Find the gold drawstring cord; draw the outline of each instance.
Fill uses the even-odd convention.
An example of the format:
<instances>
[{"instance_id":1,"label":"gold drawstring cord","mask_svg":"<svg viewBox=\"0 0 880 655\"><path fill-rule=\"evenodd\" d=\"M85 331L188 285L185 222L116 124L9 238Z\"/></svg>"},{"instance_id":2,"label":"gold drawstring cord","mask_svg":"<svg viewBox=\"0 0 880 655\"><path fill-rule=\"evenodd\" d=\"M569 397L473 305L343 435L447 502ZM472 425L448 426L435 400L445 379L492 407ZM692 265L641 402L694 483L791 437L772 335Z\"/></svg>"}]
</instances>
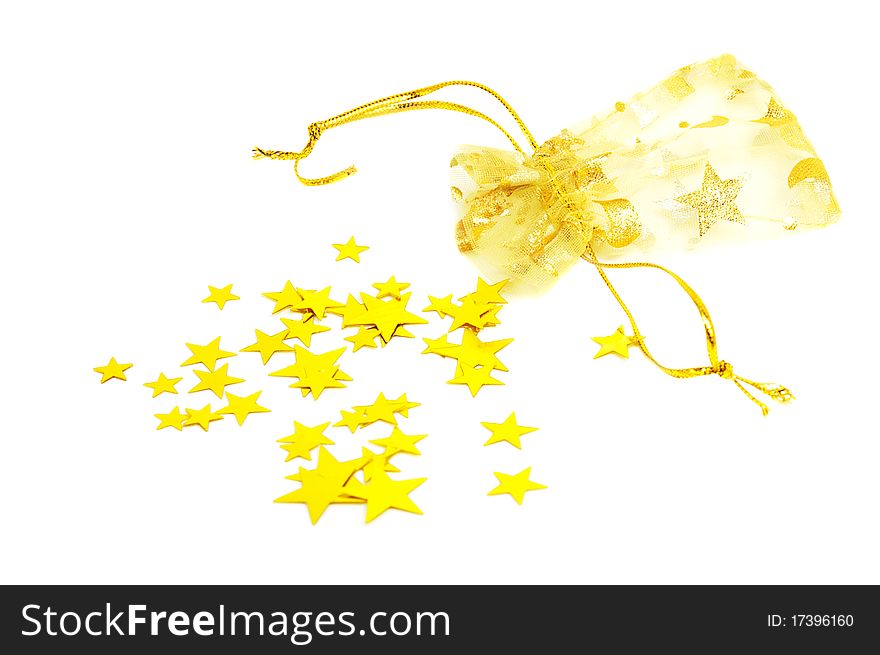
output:
<instances>
[{"instance_id":1,"label":"gold drawstring cord","mask_svg":"<svg viewBox=\"0 0 880 655\"><path fill-rule=\"evenodd\" d=\"M779 402L785 403L795 399L790 390L780 384L756 382L735 374L731 365L718 357L714 326L707 308L697 293L678 275L662 266L650 263L604 263L599 261L590 244L581 257L594 265L608 288L628 318L638 345L646 358L668 375L678 378L690 378L716 374L731 381L767 415L769 411L767 406L742 385L748 385ZM664 366L649 351L632 314L607 276L605 268L651 268L660 270L671 276L688 295L700 314L705 330L709 366L676 369ZM357 168L352 166L333 174L318 178L305 178L299 174L298 163L309 155L323 132L334 127L368 118L420 109L445 109L481 118L499 129L519 153L525 154L515 139L497 122L481 112L460 104L440 100L418 101L414 100L450 86L469 86L483 90L497 99L514 119L533 151L538 150L538 144L518 114L504 98L487 86L471 81L449 81L393 95L367 103L328 119L312 123L308 128L309 140L301 152L275 151L254 147L253 159L293 160L295 173L303 185L314 186L329 184L354 174ZM551 184L574 216L583 221L580 210L559 184L555 171L550 163L541 159L540 164L547 168Z\"/></svg>"},{"instance_id":2,"label":"gold drawstring cord","mask_svg":"<svg viewBox=\"0 0 880 655\"><path fill-rule=\"evenodd\" d=\"M472 81L449 81L406 92L396 94L361 105L331 118L310 124L308 128L309 140L303 149L299 152L269 150L257 147L253 148L253 159L293 160L295 172L299 181L308 186L316 186L329 184L353 175L357 170L353 165L328 176L316 178L306 178L298 172L298 163L309 155L323 132L337 126L368 118L414 110L427 109L441 109L459 112L482 119L499 129L518 152L524 154L522 149L515 139L498 123L484 113L461 104L439 100L417 101L415 100L450 86L468 86L477 88L489 94L499 101L512 117L533 150L537 149L538 144L517 113L501 95L487 86Z\"/></svg>"},{"instance_id":3,"label":"gold drawstring cord","mask_svg":"<svg viewBox=\"0 0 880 655\"><path fill-rule=\"evenodd\" d=\"M785 403L793 400L794 396L789 389L779 384L757 382L735 374L732 365L723 360L719 360L714 325L708 310L701 298L680 276L666 268L656 264L641 262L617 263L604 263L599 261L591 244L581 257L594 265L608 288L628 318L637 344L647 359L668 375L678 378L690 378L715 374L731 381L750 399L758 405L765 417L769 411L767 405L753 395L744 385L749 385L778 402ZM674 279L690 298L697 309L703 322L710 365L701 367L679 368L670 368L660 363L647 348L633 315L607 276L605 268L631 269L636 268L650 268L662 271Z\"/></svg>"}]
</instances>

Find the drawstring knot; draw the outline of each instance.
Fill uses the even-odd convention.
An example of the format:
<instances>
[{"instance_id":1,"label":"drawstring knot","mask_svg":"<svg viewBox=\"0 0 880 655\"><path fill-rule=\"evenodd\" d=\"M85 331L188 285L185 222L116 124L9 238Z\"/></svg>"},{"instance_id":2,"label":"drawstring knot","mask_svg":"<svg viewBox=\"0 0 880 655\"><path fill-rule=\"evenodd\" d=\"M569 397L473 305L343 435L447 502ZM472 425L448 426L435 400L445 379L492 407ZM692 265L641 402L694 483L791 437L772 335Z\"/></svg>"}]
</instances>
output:
<instances>
[{"instance_id":1,"label":"drawstring knot","mask_svg":"<svg viewBox=\"0 0 880 655\"><path fill-rule=\"evenodd\" d=\"M733 371L733 366L728 362L723 360L718 362L715 372L721 377L728 380L732 380L736 377Z\"/></svg>"}]
</instances>

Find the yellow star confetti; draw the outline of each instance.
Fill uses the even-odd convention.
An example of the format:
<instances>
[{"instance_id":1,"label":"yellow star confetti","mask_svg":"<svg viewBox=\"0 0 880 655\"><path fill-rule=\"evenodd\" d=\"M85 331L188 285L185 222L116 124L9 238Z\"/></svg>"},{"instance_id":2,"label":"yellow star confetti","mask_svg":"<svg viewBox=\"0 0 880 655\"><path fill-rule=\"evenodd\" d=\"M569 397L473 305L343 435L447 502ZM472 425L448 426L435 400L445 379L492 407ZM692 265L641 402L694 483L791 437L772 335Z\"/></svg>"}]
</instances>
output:
<instances>
[{"instance_id":1,"label":"yellow star confetti","mask_svg":"<svg viewBox=\"0 0 880 655\"><path fill-rule=\"evenodd\" d=\"M481 366L500 371L508 371L507 367L496 357L498 352L513 342L511 338L494 341L482 342L476 333L470 330L464 330L462 334L462 343L449 349L437 353L442 356L458 359L459 365L464 364L471 366Z\"/></svg>"},{"instance_id":2,"label":"yellow star confetti","mask_svg":"<svg viewBox=\"0 0 880 655\"><path fill-rule=\"evenodd\" d=\"M339 497L343 492L343 486L334 479L326 477L316 470L301 469L298 476L300 488L276 499L276 503L301 503L306 504L312 524L316 524L329 505L336 502Z\"/></svg>"},{"instance_id":3,"label":"yellow star confetti","mask_svg":"<svg viewBox=\"0 0 880 655\"><path fill-rule=\"evenodd\" d=\"M240 300L239 296L232 293L232 284L219 288L208 285L209 292L209 296L200 301L203 303L216 303L219 309L222 310L227 302L231 301Z\"/></svg>"},{"instance_id":4,"label":"yellow star confetti","mask_svg":"<svg viewBox=\"0 0 880 655\"><path fill-rule=\"evenodd\" d=\"M237 353L225 351L220 348L220 337L218 337L208 344L203 346L189 343L185 344L192 354L188 359L180 365L183 366L202 364L210 370L214 369L218 360L235 356Z\"/></svg>"},{"instance_id":5,"label":"yellow star confetti","mask_svg":"<svg viewBox=\"0 0 880 655\"><path fill-rule=\"evenodd\" d=\"M407 418L409 410L420 406L420 403L409 401L405 392L395 400L391 400L385 397L384 393L379 393L373 405L361 405L353 407L351 411L341 410L342 420L336 423L333 427L347 427L352 434L360 427L366 426L381 420L393 426L397 425L396 413Z\"/></svg>"},{"instance_id":6,"label":"yellow star confetti","mask_svg":"<svg viewBox=\"0 0 880 655\"><path fill-rule=\"evenodd\" d=\"M428 295L429 302L430 304L421 311L425 313L430 312L436 312L440 318L443 318L454 313L457 307L452 300L452 293L444 297L436 297Z\"/></svg>"},{"instance_id":7,"label":"yellow star confetti","mask_svg":"<svg viewBox=\"0 0 880 655\"><path fill-rule=\"evenodd\" d=\"M448 335L444 334L438 339L423 338L423 341L426 343L427 347L421 354L437 354L446 357L451 356L445 353L447 351L458 347L457 344L448 343Z\"/></svg>"},{"instance_id":8,"label":"yellow star confetti","mask_svg":"<svg viewBox=\"0 0 880 655\"><path fill-rule=\"evenodd\" d=\"M183 424L185 427L197 425L207 432L209 428L209 423L222 420L223 416L212 411L209 404L200 409L186 409L186 418Z\"/></svg>"},{"instance_id":9,"label":"yellow star confetti","mask_svg":"<svg viewBox=\"0 0 880 655\"><path fill-rule=\"evenodd\" d=\"M720 220L724 220L744 224L745 220L735 202L737 196L742 188L743 182L739 179L722 180L711 165L707 162L701 188L693 192L676 197L675 200L697 210L700 236L704 236L710 227Z\"/></svg>"},{"instance_id":10,"label":"yellow star confetti","mask_svg":"<svg viewBox=\"0 0 880 655\"><path fill-rule=\"evenodd\" d=\"M275 335L270 335L259 330L255 330L256 342L240 350L240 352L256 352L260 353L263 364L268 363L272 356L279 352L291 352L295 349L283 341L287 338L288 330L283 330Z\"/></svg>"},{"instance_id":11,"label":"yellow star confetti","mask_svg":"<svg viewBox=\"0 0 880 655\"><path fill-rule=\"evenodd\" d=\"M160 373L156 381L145 383L143 386L153 389L152 397L154 398L164 393L178 394L175 385L183 379L181 377L168 379L163 373Z\"/></svg>"},{"instance_id":12,"label":"yellow star confetti","mask_svg":"<svg viewBox=\"0 0 880 655\"><path fill-rule=\"evenodd\" d=\"M308 348L311 344L311 338L316 334L330 331L329 327L318 324L313 318L303 317L297 320L282 318L281 320L287 329L284 339L298 339Z\"/></svg>"},{"instance_id":13,"label":"yellow star confetti","mask_svg":"<svg viewBox=\"0 0 880 655\"><path fill-rule=\"evenodd\" d=\"M363 466L363 459L346 462L339 462L324 447L320 446L317 466L312 470L301 468L296 476L287 476L300 482L300 488L276 499L277 503L306 503L312 523L316 523L330 504L358 502L358 498L353 500L344 488L354 473Z\"/></svg>"},{"instance_id":14,"label":"yellow star confetti","mask_svg":"<svg viewBox=\"0 0 880 655\"><path fill-rule=\"evenodd\" d=\"M263 293L263 296L271 300L275 301L275 305L273 309L273 314L277 313L286 309L290 309L302 301L302 299L299 293L292 283L288 279L281 291Z\"/></svg>"},{"instance_id":15,"label":"yellow star confetti","mask_svg":"<svg viewBox=\"0 0 880 655\"><path fill-rule=\"evenodd\" d=\"M464 327L468 327L475 331L499 324L497 314L501 307L507 302L500 293L501 289L507 284L509 280L503 280L495 284L490 285L481 278L477 278L477 290L459 298L461 304L457 305L451 299L451 294L443 298L429 296L431 304L422 311L434 311L442 318L449 316L454 319L448 332Z\"/></svg>"},{"instance_id":16,"label":"yellow star confetti","mask_svg":"<svg viewBox=\"0 0 880 655\"><path fill-rule=\"evenodd\" d=\"M486 367L481 367L477 368L466 364L460 364L460 373L453 379L448 381L449 384L456 384L467 385L473 397L477 396L477 392L484 386L489 385L503 385L503 382L491 377L492 368Z\"/></svg>"},{"instance_id":17,"label":"yellow star confetti","mask_svg":"<svg viewBox=\"0 0 880 655\"><path fill-rule=\"evenodd\" d=\"M159 419L160 422L156 429L160 430L167 427L171 427L179 431L184 427L184 422L187 418L186 414L181 413L178 407L174 407L171 412L164 414L155 414L154 416Z\"/></svg>"},{"instance_id":18,"label":"yellow star confetti","mask_svg":"<svg viewBox=\"0 0 880 655\"><path fill-rule=\"evenodd\" d=\"M388 342L401 325L426 324L427 320L413 314L406 309L412 293L402 295L400 299L382 300L362 292L361 296L366 310L361 314L353 317L347 321L348 325L365 325L377 328L383 341Z\"/></svg>"},{"instance_id":19,"label":"yellow star confetti","mask_svg":"<svg viewBox=\"0 0 880 655\"><path fill-rule=\"evenodd\" d=\"M353 344L353 351L356 352L364 347L373 348L377 347L375 340L380 334L378 328L364 326L360 326L358 332L355 334L345 337L345 340Z\"/></svg>"},{"instance_id":20,"label":"yellow star confetti","mask_svg":"<svg viewBox=\"0 0 880 655\"><path fill-rule=\"evenodd\" d=\"M538 490L547 488L546 486L530 480L531 466L515 475L510 475L498 472L494 473L499 482L498 486L488 492L489 496L504 494L508 494L512 496L517 503L521 505L526 492L534 490Z\"/></svg>"},{"instance_id":21,"label":"yellow star confetti","mask_svg":"<svg viewBox=\"0 0 880 655\"><path fill-rule=\"evenodd\" d=\"M347 427L351 433L355 433L358 427L369 424L363 412L355 410L350 412L345 410L340 410L342 419L338 422L334 424L334 427Z\"/></svg>"},{"instance_id":22,"label":"yellow star confetti","mask_svg":"<svg viewBox=\"0 0 880 655\"><path fill-rule=\"evenodd\" d=\"M338 366L325 370L314 371L289 386L300 389L306 394L310 391L315 399L319 398L322 392L329 388L344 388L345 386L337 376Z\"/></svg>"},{"instance_id":23,"label":"yellow star confetti","mask_svg":"<svg viewBox=\"0 0 880 655\"><path fill-rule=\"evenodd\" d=\"M491 306L474 300L474 298L467 296L462 302L460 306L455 307L450 314L453 318L453 322L448 332L451 332L462 327L468 326L476 330L481 329L486 326L486 322L483 317L486 314L493 308Z\"/></svg>"},{"instance_id":24,"label":"yellow star confetti","mask_svg":"<svg viewBox=\"0 0 880 655\"><path fill-rule=\"evenodd\" d=\"M497 316L497 314L503 306L499 305L494 305L480 317L484 327L489 327L496 326L501 323Z\"/></svg>"},{"instance_id":25,"label":"yellow star confetti","mask_svg":"<svg viewBox=\"0 0 880 655\"><path fill-rule=\"evenodd\" d=\"M211 370L204 371L198 370L194 370L195 375L201 380L191 389L189 393L193 393L208 390L212 391L217 397L222 399L227 386L244 382L243 379L233 377L228 375L228 364L225 364L215 371Z\"/></svg>"},{"instance_id":26,"label":"yellow star confetti","mask_svg":"<svg viewBox=\"0 0 880 655\"><path fill-rule=\"evenodd\" d=\"M101 385L112 379L118 379L126 382L125 371L134 366L130 363L126 364L121 364L116 361L112 356L107 365L95 367L94 371L101 374Z\"/></svg>"},{"instance_id":27,"label":"yellow star confetti","mask_svg":"<svg viewBox=\"0 0 880 655\"><path fill-rule=\"evenodd\" d=\"M326 388L342 388L346 386L341 382L352 380L349 376L339 369L335 364L346 348L342 348L317 355L298 345L294 346L296 360L294 364L269 374L272 376L298 378L298 382L289 385L294 388L301 388L304 396L311 392L316 401Z\"/></svg>"},{"instance_id":28,"label":"yellow star confetti","mask_svg":"<svg viewBox=\"0 0 880 655\"><path fill-rule=\"evenodd\" d=\"M493 370L508 371L496 354L511 343L513 339L482 342L477 334L481 329L498 324L497 312L506 302L499 292L507 284L506 280L491 285L478 277L477 290L460 298L461 305L451 304L451 295L441 299L432 298L432 305L428 310L452 317L453 321L448 333L463 327L460 343L451 342L446 334L436 339L424 338L426 347L422 354L433 354L457 360L455 376L449 383L454 384L467 384L473 396L483 385L499 385L504 383L490 375Z\"/></svg>"},{"instance_id":29,"label":"yellow star confetti","mask_svg":"<svg viewBox=\"0 0 880 655\"><path fill-rule=\"evenodd\" d=\"M342 307L342 305L336 301L330 299L329 295L331 291L331 287L327 287L319 291L298 289L302 299L291 308L295 311L299 311L318 318L323 318L328 308Z\"/></svg>"},{"instance_id":30,"label":"yellow star confetti","mask_svg":"<svg viewBox=\"0 0 880 655\"><path fill-rule=\"evenodd\" d=\"M389 298L393 298L397 300L401 300L401 293L411 285L409 283L401 282L397 282L393 274L385 283L374 283L372 286L379 292L375 295L378 299Z\"/></svg>"},{"instance_id":31,"label":"yellow star confetti","mask_svg":"<svg viewBox=\"0 0 880 655\"><path fill-rule=\"evenodd\" d=\"M521 449L520 437L524 435L536 431L538 428L517 425L515 413L512 412L508 418L502 423L481 422L482 425L489 430L492 434L485 444L485 446L506 441L517 448Z\"/></svg>"},{"instance_id":32,"label":"yellow star confetti","mask_svg":"<svg viewBox=\"0 0 880 655\"><path fill-rule=\"evenodd\" d=\"M381 439L371 440L370 443L383 447L385 449L383 454L389 457L399 453L403 453L417 455L422 455L415 444L428 436L424 434L420 435L408 435L404 433L398 428L394 427L391 434L387 437Z\"/></svg>"},{"instance_id":33,"label":"yellow star confetti","mask_svg":"<svg viewBox=\"0 0 880 655\"><path fill-rule=\"evenodd\" d=\"M590 338L595 342L600 345L599 351L594 355L594 359L613 353L624 358L629 358L629 346L639 344L639 339L633 336L629 336L625 334L623 326L619 326L615 332L608 336Z\"/></svg>"},{"instance_id":34,"label":"yellow star confetti","mask_svg":"<svg viewBox=\"0 0 880 655\"><path fill-rule=\"evenodd\" d=\"M357 320L367 311L365 306L360 302L353 295L349 294L345 305L336 306L327 308L327 313L337 315L342 317L342 328L356 326L357 324L353 322Z\"/></svg>"},{"instance_id":35,"label":"yellow star confetti","mask_svg":"<svg viewBox=\"0 0 880 655\"><path fill-rule=\"evenodd\" d=\"M383 471L377 471L367 484L362 484L354 478L345 486L345 492L350 495L365 499L367 503L366 522L370 522L387 510L392 508L418 514L423 514L420 508L409 498L408 494L425 482L427 478L422 478L406 480L393 480Z\"/></svg>"},{"instance_id":36,"label":"yellow star confetti","mask_svg":"<svg viewBox=\"0 0 880 655\"><path fill-rule=\"evenodd\" d=\"M415 335L404 327L400 326L393 332L395 333L391 335L392 338L397 337L404 339L415 339L417 335ZM382 341L382 346L383 348L389 344L385 341Z\"/></svg>"},{"instance_id":37,"label":"yellow star confetti","mask_svg":"<svg viewBox=\"0 0 880 655\"><path fill-rule=\"evenodd\" d=\"M493 285L489 284L481 278L478 278L476 291L459 299L463 301L468 297L472 298L475 302L485 304L505 304L508 302L501 296L500 291L508 284L509 280L505 279Z\"/></svg>"},{"instance_id":38,"label":"yellow star confetti","mask_svg":"<svg viewBox=\"0 0 880 655\"><path fill-rule=\"evenodd\" d=\"M399 472L399 469L389 461L391 456L386 453L380 454L375 453L366 448L362 448L365 463L362 469L365 482L369 482L377 473Z\"/></svg>"},{"instance_id":39,"label":"yellow star confetti","mask_svg":"<svg viewBox=\"0 0 880 655\"><path fill-rule=\"evenodd\" d=\"M355 406L353 410L362 412L366 420L366 424L371 424L378 421L382 421L392 425L397 425L397 421L394 415L395 411L395 403L390 401L380 392L373 404L364 406Z\"/></svg>"},{"instance_id":40,"label":"yellow star confetti","mask_svg":"<svg viewBox=\"0 0 880 655\"><path fill-rule=\"evenodd\" d=\"M341 486L358 470L363 466L363 460L359 459L347 461L337 461L327 449L322 446L319 449L318 464L315 471L327 478L337 481Z\"/></svg>"},{"instance_id":41,"label":"yellow star confetti","mask_svg":"<svg viewBox=\"0 0 880 655\"><path fill-rule=\"evenodd\" d=\"M262 392L258 391L248 396L242 397L226 392L227 406L217 410L217 414L225 415L230 414L234 415L239 425L242 425L249 414L270 412L271 410L261 406L257 402Z\"/></svg>"},{"instance_id":42,"label":"yellow star confetti","mask_svg":"<svg viewBox=\"0 0 880 655\"><path fill-rule=\"evenodd\" d=\"M334 445L334 442L325 436L324 432L330 424L329 422L312 427L307 426L295 421L294 426L294 433L277 440L288 453L286 461L290 461L298 457L311 461L311 451L323 445Z\"/></svg>"},{"instance_id":43,"label":"yellow star confetti","mask_svg":"<svg viewBox=\"0 0 880 655\"><path fill-rule=\"evenodd\" d=\"M421 406L421 403L413 402L409 401L405 392L399 398L391 402L393 406L393 411L401 415L405 418L408 418L408 410Z\"/></svg>"},{"instance_id":44,"label":"yellow star confetti","mask_svg":"<svg viewBox=\"0 0 880 655\"><path fill-rule=\"evenodd\" d=\"M350 259L360 264L360 254L370 248L367 246L361 246L356 243L353 236L344 244L332 244L334 248L338 251L337 262L346 259Z\"/></svg>"}]
</instances>

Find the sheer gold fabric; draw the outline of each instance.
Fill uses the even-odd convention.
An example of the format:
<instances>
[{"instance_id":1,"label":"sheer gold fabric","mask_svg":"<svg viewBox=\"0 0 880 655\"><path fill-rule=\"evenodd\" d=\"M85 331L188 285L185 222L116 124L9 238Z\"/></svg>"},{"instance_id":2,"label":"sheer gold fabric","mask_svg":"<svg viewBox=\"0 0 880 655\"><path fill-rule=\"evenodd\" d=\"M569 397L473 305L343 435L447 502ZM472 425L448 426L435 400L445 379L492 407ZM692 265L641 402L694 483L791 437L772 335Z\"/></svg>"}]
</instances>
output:
<instances>
[{"instance_id":1,"label":"sheer gold fabric","mask_svg":"<svg viewBox=\"0 0 880 655\"><path fill-rule=\"evenodd\" d=\"M729 54L680 69L658 85L582 125L573 127L546 141L530 156L520 152L464 145L452 160L452 193L458 212L456 239L461 252L473 254L485 268L536 287L547 287L590 247L602 258L638 253L666 246L690 248L704 241L748 237L822 226L836 221L840 213L826 170L793 114L768 85Z\"/></svg>"}]
</instances>

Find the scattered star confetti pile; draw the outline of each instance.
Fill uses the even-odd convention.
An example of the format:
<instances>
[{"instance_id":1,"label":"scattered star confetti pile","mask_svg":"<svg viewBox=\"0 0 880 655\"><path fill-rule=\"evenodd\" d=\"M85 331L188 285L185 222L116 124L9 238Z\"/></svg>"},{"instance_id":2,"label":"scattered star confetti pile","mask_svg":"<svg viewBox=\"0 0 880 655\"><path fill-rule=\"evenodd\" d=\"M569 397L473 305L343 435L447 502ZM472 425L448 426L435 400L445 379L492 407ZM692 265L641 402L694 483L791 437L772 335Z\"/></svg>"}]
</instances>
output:
<instances>
[{"instance_id":1,"label":"scattered star confetti pile","mask_svg":"<svg viewBox=\"0 0 880 655\"><path fill-rule=\"evenodd\" d=\"M185 383L188 397L213 396L220 402L185 402L156 415L158 431L168 428L179 431L196 426L208 433L212 424L231 415L240 427L252 415L271 411L260 404L261 390L237 394L238 384L247 389L248 381L235 375L235 358L257 356L267 373L266 383L278 377L301 397L317 399L327 390L343 389L353 379L340 367L345 358L364 348L386 347L396 338L414 338L408 327L429 324L427 319L408 308L412 297L411 285L392 276L388 280L371 284L371 291L348 295L345 303L332 299L330 286L317 290L298 288L288 279L279 290L263 293L280 322L277 331L254 330L254 341L236 350L227 348L219 336L206 343L184 343L190 355L182 361L178 373L160 372L155 379L143 383L153 398L179 394L178 385ZM391 509L422 515L422 511L410 496L427 478L407 478L400 469L407 458L421 456L419 445L428 435L410 433L402 424L421 403L410 401L405 392L394 399L380 392L372 403L340 409L338 419L312 426L294 420L292 433L276 438L286 462L294 462L298 469L286 478L299 486L275 501L305 505L312 523L316 523L331 504L364 504L367 523ZM497 356L513 339L481 340L482 331L499 325L498 313L506 302L501 293L507 281L490 284L478 278L476 290L454 301L452 293L444 297L428 296L430 304L421 311L451 321L440 338L424 338L427 353L457 362L449 384L466 386L474 398L483 387L504 385L495 375L509 371ZM361 455L353 460L336 459L331 431L341 429L352 435L373 424L386 427L384 434L361 445ZM498 483L487 495L510 494L520 505L526 492L546 488L530 479L530 467L514 475L495 472ZM504 442L521 449L521 437L538 429L519 425L513 413L501 423L482 422L492 434L485 446ZM332 330L331 317L338 317L350 346L322 351L313 340ZM94 368L102 384L112 380L124 381L133 365L112 359L105 365ZM219 311L240 298L230 284L220 287L208 286L209 294L202 302L216 304ZM357 244L352 236L345 244L333 244L339 261L349 259L357 263L368 247ZM289 409L296 411L295 395ZM183 383L188 373L192 381Z\"/></svg>"}]
</instances>

